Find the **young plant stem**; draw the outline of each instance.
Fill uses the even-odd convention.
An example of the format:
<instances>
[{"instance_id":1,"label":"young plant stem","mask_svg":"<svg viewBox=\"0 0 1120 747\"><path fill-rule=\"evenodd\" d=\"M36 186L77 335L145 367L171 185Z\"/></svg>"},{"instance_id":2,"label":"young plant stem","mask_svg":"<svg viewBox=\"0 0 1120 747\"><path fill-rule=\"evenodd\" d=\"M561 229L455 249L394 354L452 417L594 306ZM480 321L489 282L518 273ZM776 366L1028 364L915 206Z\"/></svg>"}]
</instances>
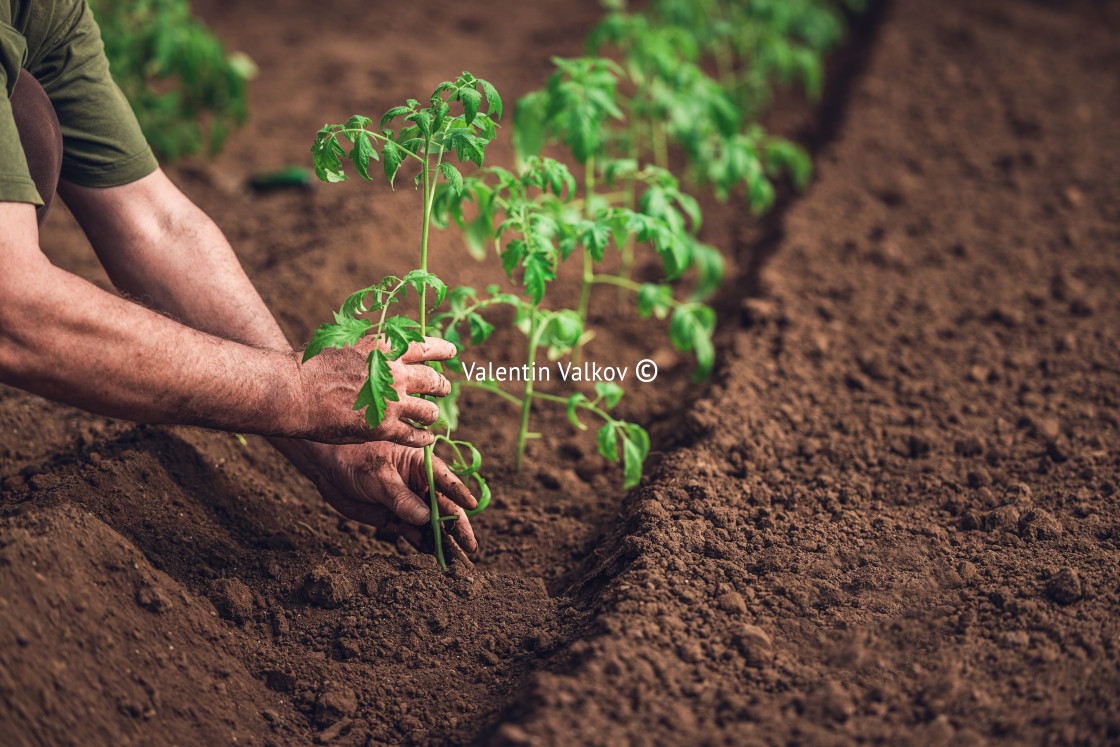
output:
<instances>
[{"instance_id":1,"label":"young plant stem","mask_svg":"<svg viewBox=\"0 0 1120 747\"><path fill-rule=\"evenodd\" d=\"M588 248L582 247L582 275L578 314L581 326L581 330L586 328L586 323L588 319L591 287L594 281L593 259ZM594 167L594 157L592 156L585 162L583 216L587 220L591 220L593 213ZM578 340L572 352L572 360L575 365L579 365L582 355L583 339Z\"/></svg>"},{"instance_id":2,"label":"young plant stem","mask_svg":"<svg viewBox=\"0 0 1120 747\"><path fill-rule=\"evenodd\" d=\"M441 519L439 514L438 495L434 481L433 458L433 446L424 446L424 468L427 481L431 511L431 522L437 559L441 568L446 571L447 567L443 551ZM429 166L430 142L426 142L423 172L423 190L424 198L421 240L420 270L427 272L428 266L428 247L430 218L432 201L431 174ZM420 291L420 306L419 313L420 335L427 335L427 306L426 300L427 292L427 285L422 285Z\"/></svg>"},{"instance_id":3,"label":"young plant stem","mask_svg":"<svg viewBox=\"0 0 1120 747\"><path fill-rule=\"evenodd\" d=\"M637 293L641 291L642 284L623 277L611 275L600 274L595 276L593 282L604 284L613 285L621 289L623 292L630 291ZM685 304L673 298L669 298L665 300L671 308L676 308Z\"/></svg>"},{"instance_id":4,"label":"young plant stem","mask_svg":"<svg viewBox=\"0 0 1120 747\"><path fill-rule=\"evenodd\" d=\"M515 405L521 406L523 402L522 398L496 387L489 386L483 382L470 380L464 380L461 385L476 388L495 394ZM566 405L569 401L562 396L536 391L531 392L531 398ZM605 421L610 421L614 419L606 412L592 403L584 402L579 405L580 408L587 410L600 417Z\"/></svg>"},{"instance_id":5,"label":"young plant stem","mask_svg":"<svg viewBox=\"0 0 1120 747\"><path fill-rule=\"evenodd\" d=\"M527 373L523 394L521 401L521 415L515 463L515 470L520 470L527 441L529 437L528 429L533 393L533 372L535 364L535 358L539 343L540 333L538 321L538 310L534 305L530 311L530 317L529 342L527 360Z\"/></svg>"},{"instance_id":6,"label":"young plant stem","mask_svg":"<svg viewBox=\"0 0 1120 747\"><path fill-rule=\"evenodd\" d=\"M621 249L620 276L627 279L631 277L635 254L635 243L632 235L627 235ZM632 176L627 180L624 192L625 206L633 211L636 207L637 179ZM635 121L631 125L630 151L629 156L637 163L640 153L640 129ZM624 290L619 291L619 303L625 303Z\"/></svg>"}]
</instances>

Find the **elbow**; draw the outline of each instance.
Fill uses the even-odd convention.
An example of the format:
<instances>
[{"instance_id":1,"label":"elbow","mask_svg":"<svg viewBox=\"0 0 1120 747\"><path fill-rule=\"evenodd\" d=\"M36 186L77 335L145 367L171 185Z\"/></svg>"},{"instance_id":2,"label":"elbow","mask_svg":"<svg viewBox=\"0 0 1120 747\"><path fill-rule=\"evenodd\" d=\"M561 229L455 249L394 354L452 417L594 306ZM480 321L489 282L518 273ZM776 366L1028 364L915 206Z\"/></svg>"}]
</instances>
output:
<instances>
[{"instance_id":1,"label":"elbow","mask_svg":"<svg viewBox=\"0 0 1120 747\"><path fill-rule=\"evenodd\" d=\"M19 385L33 375L35 350L41 340L36 340L44 331L49 306L67 302L65 298L53 298L50 292L52 266L44 259L42 265L31 263L25 267L6 266L0 274L0 382Z\"/></svg>"}]
</instances>

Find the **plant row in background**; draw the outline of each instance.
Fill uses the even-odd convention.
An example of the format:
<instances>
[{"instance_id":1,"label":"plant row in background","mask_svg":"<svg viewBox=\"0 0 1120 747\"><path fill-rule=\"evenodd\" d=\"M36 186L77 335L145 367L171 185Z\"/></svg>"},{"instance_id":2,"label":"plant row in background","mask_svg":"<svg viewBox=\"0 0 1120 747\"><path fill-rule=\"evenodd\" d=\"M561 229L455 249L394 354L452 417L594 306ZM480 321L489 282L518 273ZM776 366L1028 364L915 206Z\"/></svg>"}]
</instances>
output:
<instances>
[{"instance_id":1,"label":"plant row in background","mask_svg":"<svg viewBox=\"0 0 1120 747\"><path fill-rule=\"evenodd\" d=\"M186 0L88 0L98 23L113 77L127 97L148 140L157 156L163 160L174 160L196 152L205 145L212 156L221 148L232 126L243 124L248 114L248 82L257 71L253 62L242 53L227 54L223 44L192 14Z\"/></svg>"},{"instance_id":2,"label":"plant row in background","mask_svg":"<svg viewBox=\"0 0 1120 747\"><path fill-rule=\"evenodd\" d=\"M544 358L580 363L584 344L594 336L602 285L631 297L640 319L667 319L670 343L696 358L695 377L707 377L714 363L715 313L705 302L723 281L724 261L719 251L698 240L702 212L669 167L677 165L694 185L711 187L721 199L740 193L751 210L759 213L773 204L775 179L788 177L797 188L808 183L809 156L792 142L766 135L757 120L777 83L800 82L809 96L820 94L823 54L841 39L844 20L837 6L825 0L654 1L641 14L615 5L589 38L590 57L555 60L556 70L545 87L517 102L513 137L519 160L513 169L484 165L485 147L494 137L503 106L493 86L466 73L438 87L425 105L413 99L388 111L377 124L361 114L320 131L312 148L317 176L328 182L343 180L343 159L368 180L371 161L379 158L391 184L408 159L421 164L414 183L424 193L420 268L357 291L315 335L306 353L353 344L372 331L389 342L369 355L370 375L354 408L364 408L371 427L380 423L386 402L396 399L388 362L425 334L437 334L479 357L495 328L490 311L504 306L526 339L524 360L508 362L530 374ZM450 396L441 399L440 443L449 448L454 471L477 482L488 502L489 490L479 475L479 450L450 436L459 422L458 396L466 387L481 389L516 405L520 413L515 465L521 465L531 432L533 404L562 406L575 427L586 431L588 418L598 420L596 443L603 457L622 463L626 488L638 483L650 444L646 430L611 414L625 391L619 382L596 382L593 392L577 389L560 394L537 391L532 375L524 375L519 392L506 391L498 382L471 376L454 380ZM520 285L521 293L506 292L495 282L482 291L468 287L449 288L427 271L427 243L431 225L460 228L471 251L481 259L493 246L509 279ZM549 289L567 271L580 283L575 309L558 304ZM387 315L388 304L403 299L410 286L420 295L419 319ZM654 282L635 280L634 269L648 252L662 277ZM439 553L442 516L432 487L432 525ZM458 357L443 365L463 373ZM540 155L550 142L558 159ZM436 303L428 307L428 289L436 292ZM475 165L466 177L459 168Z\"/></svg>"}]
</instances>

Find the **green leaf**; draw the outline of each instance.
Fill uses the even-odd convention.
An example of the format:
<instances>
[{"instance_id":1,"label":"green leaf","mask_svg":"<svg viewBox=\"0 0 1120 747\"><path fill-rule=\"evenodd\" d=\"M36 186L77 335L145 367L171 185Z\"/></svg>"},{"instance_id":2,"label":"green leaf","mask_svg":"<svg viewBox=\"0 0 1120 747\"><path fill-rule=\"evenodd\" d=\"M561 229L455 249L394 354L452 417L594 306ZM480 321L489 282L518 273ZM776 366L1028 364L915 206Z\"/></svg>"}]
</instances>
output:
<instances>
[{"instance_id":1,"label":"green leaf","mask_svg":"<svg viewBox=\"0 0 1120 747\"><path fill-rule=\"evenodd\" d=\"M349 130L361 130L366 128L372 123L372 119L363 115L353 115L343 126L344 129ZM354 141L352 137L350 141Z\"/></svg>"},{"instance_id":2,"label":"green leaf","mask_svg":"<svg viewBox=\"0 0 1120 747\"><path fill-rule=\"evenodd\" d=\"M538 154L544 146L546 135L545 115L547 103L543 91L536 91L518 100L514 112L513 144L519 158L524 159Z\"/></svg>"},{"instance_id":3,"label":"green leaf","mask_svg":"<svg viewBox=\"0 0 1120 747\"><path fill-rule=\"evenodd\" d=\"M469 160L481 167L484 157L483 147L485 142L465 129L452 129L448 137L448 142L461 163Z\"/></svg>"},{"instance_id":4,"label":"green leaf","mask_svg":"<svg viewBox=\"0 0 1120 747\"><path fill-rule=\"evenodd\" d=\"M672 344L682 352L693 352L697 358L698 368L693 378L704 378L709 374L714 363L714 346L711 339L715 328L715 313L710 307L697 303L693 303L679 306L674 313L670 323L669 334Z\"/></svg>"},{"instance_id":5,"label":"green leaf","mask_svg":"<svg viewBox=\"0 0 1120 747\"><path fill-rule=\"evenodd\" d=\"M456 167L449 163L442 163L439 168L451 188L457 195L462 196L464 185L464 181L462 175Z\"/></svg>"},{"instance_id":6,"label":"green leaf","mask_svg":"<svg viewBox=\"0 0 1120 747\"><path fill-rule=\"evenodd\" d=\"M547 323L542 335L542 340L545 344L555 348L564 349L572 348L579 340L583 332L581 320L576 312L569 310L561 310L550 314L547 319Z\"/></svg>"},{"instance_id":7,"label":"green leaf","mask_svg":"<svg viewBox=\"0 0 1120 747\"><path fill-rule=\"evenodd\" d=\"M388 360L379 348L375 348L368 357L368 378L361 388L353 409L360 410L366 407L365 418L371 428L375 428L383 422L387 408L387 403L391 401L399 401L399 397L393 386L394 381Z\"/></svg>"},{"instance_id":8,"label":"green leaf","mask_svg":"<svg viewBox=\"0 0 1120 747\"><path fill-rule=\"evenodd\" d=\"M588 249L594 261L599 262L603 260L605 250L610 240L611 234L609 226L602 223L596 223L585 221L580 224L578 238L579 242Z\"/></svg>"},{"instance_id":9,"label":"green leaf","mask_svg":"<svg viewBox=\"0 0 1120 747\"><path fill-rule=\"evenodd\" d=\"M607 408L613 408L620 400L624 394L624 390L617 383L611 382L601 381L595 383L595 390L598 397L602 398Z\"/></svg>"},{"instance_id":10,"label":"green leaf","mask_svg":"<svg viewBox=\"0 0 1120 747\"><path fill-rule=\"evenodd\" d=\"M694 264L697 268L699 277L692 294L694 300L703 300L711 296L719 287L723 281L725 268L723 255L716 249L708 245L697 242L693 245L692 258Z\"/></svg>"},{"instance_id":11,"label":"green leaf","mask_svg":"<svg viewBox=\"0 0 1120 747\"><path fill-rule=\"evenodd\" d=\"M380 333L390 344L389 360L396 360L407 351L409 344L413 342L423 342L423 336L419 331L419 323L405 316L398 315L387 318L381 328Z\"/></svg>"},{"instance_id":12,"label":"green leaf","mask_svg":"<svg viewBox=\"0 0 1120 747\"><path fill-rule=\"evenodd\" d=\"M388 110L381 119L378 130L384 130L387 123L397 116L408 114L414 110L409 106L395 106Z\"/></svg>"},{"instance_id":13,"label":"green leaf","mask_svg":"<svg viewBox=\"0 0 1120 747\"><path fill-rule=\"evenodd\" d=\"M472 311L467 317L471 332L470 341L471 345L478 345L485 341L493 332L495 328L480 315Z\"/></svg>"},{"instance_id":14,"label":"green leaf","mask_svg":"<svg viewBox=\"0 0 1120 747\"><path fill-rule=\"evenodd\" d=\"M428 139L430 136L432 120L432 116L430 112L426 110L421 110L412 113L410 116L406 117L407 120L414 121L420 133L424 139Z\"/></svg>"},{"instance_id":15,"label":"green leaf","mask_svg":"<svg viewBox=\"0 0 1120 747\"><path fill-rule=\"evenodd\" d=\"M485 80L479 79L478 82L482 88L488 104L488 112L489 116L495 119L501 119L503 112L503 106L502 101L497 91L493 85Z\"/></svg>"},{"instance_id":16,"label":"green leaf","mask_svg":"<svg viewBox=\"0 0 1120 747\"><path fill-rule=\"evenodd\" d=\"M327 183L344 181L346 178L342 171L341 156L345 155L345 151L337 141L331 125L325 125L319 132L311 149L313 156L313 163L316 174L319 179Z\"/></svg>"},{"instance_id":17,"label":"green leaf","mask_svg":"<svg viewBox=\"0 0 1120 747\"><path fill-rule=\"evenodd\" d=\"M526 256L524 260L524 283L527 295L537 304L541 304L547 283L556 278L551 259L541 253L534 253Z\"/></svg>"},{"instance_id":18,"label":"green leaf","mask_svg":"<svg viewBox=\"0 0 1120 747\"><path fill-rule=\"evenodd\" d=\"M367 312L379 310L383 305L377 302L371 304L367 302L370 295L378 289L377 285L362 289L351 294L342 305L339 313L345 316L356 317Z\"/></svg>"},{"instance_id":19,"label":"green leaf","mask_svg":"<svg viewBox=\"0 0 1120 747\"><path fill-rule=\"evenodd\" d=\"M608 161L604 169L604 179L608 187L614 188L617 181L620 177L627 177L632 175L637 171L638 165L636 159L613 159Z\"/></svg>"},{"instance_id":20,"label":"green leaf","mask_svg":"<svg viewBox=\"0 0 1120 747\"><path fill-rule=\"evenodd\" d=\"M464 107L464 122L469 125L474 121L480 107L482 99L482 95L476 90L472 88L465 88L460 91L459 95Z\"/></svg>"},{"instance_id":21,"label":"green leaf","mask_svg":"<svg viewBox=\"0 0 1120 747\"><path fill-rule=\"evenodd\" d=\"M617 433L615 429L616 423L613 421L605 424L597 431L597 444L599 452L603 457L611 461L618 461L619 457L617 447Z\"/></svg>"},{"instance_id":22,"label":"green leaf","mask_svg":"<svg viewBox=\"0 0 1120 747\"><path fill-rule=\"evenodd\" d=\"M451 90L455 88L455 84L449 81L444 81L439 84L430 97L430 103L434 106L442 100L441 94L445 91Z\"/></svg>"},{"instance_id":23,"label":"green leaf","mask_svg":"<svg viewBox=\"0 0 1120 747\"><path fill-rule=\"evenodd\" d=\"M648 319L652 314L661 320L666 316L671 305L672 297L672 288L666 285L651 283L645 283L638 290L636 303L639 315L643 319Z\"/></svg>"},{"instance_id":24,"label":"green leaf","mask_svg":"<svg viewBox=\"0 0 1120 747\"><path fill-rule=\"evenodd\" d=\"M493 228L487 215L480 214L468 224L464 232L464 237L469 253L477 260L482 261L486 256L488 242L493 238Z\"/></svg>"},{"instance_id":25,"label":"green leaf","mask_svg":"<svg viewBox=\"0 0 1120 747\"><path fill-rule=\"evenodd\" d=\"M580 392L576 392L568 398L566 406L567 416L571 423L581 431L585 431L589 428L579 420L577 413L577 409L580 405L588 402L587 396Z\"/></svg>"},{"instance_id":26,"label":"green leaf","mask_svg":"<svg viewBox=\"0 0 1120 747\"><path fill-rule=\"evenodd\" d=\"M644 462L650 450L650 441L647 432L637 424L625 423L623 434L624 488L628 490L636 486L641 480Z\"/></svg>"},{"instance_id":27,"label":"green leaf","mask_svg":"<svg viewBox=\"0 0 1120 747\"><path fill-rule=\"evenodd\" d=\"M437 297L435 303L431 304L431 308L437 307L445 298L448 290L446 284L436 276L429 272L421 270L412 270L403 278L403 282L412 286L416 291L418 295L422 293L422 288L426 286L431 288L436 291Z\"/></svg>"},{"instance_id":28,"label":"green leaf","mask_svg":"<svg viewBox=\"0 0 1120 747\"><path fill-rule=\"evenodd\" d=\"M693 242L690 236L674 233L666 229L655 233L654 244L655 248L662 259L664 271L668 280L673 280L677 278L688 268L692 260L692 248Z\"/></svg>"},{"instance_id":29,"label":"green leaf","mask_svg":"<svg viewBox=\"0 0 1120 747\"><path fill-rule=\"evenodd\" d=\"M358 319L335 312L335 323L324 323L314 332L311 340L305 349L302 361L306 362L326 348L341 348L356 344L373 325L368 319Z\"/></svg>"},{"instance_id":30,"label":"green leaf","mask_svg":"<svg viewBox=\"0 0 1120 747\"><path fill-rule=\"evenodd\" d=\"M385 174L391 185L393 184L396 175L403 161L404 156L400 147L391 140L387 140L384 145L382 152L382 160Z\"/></svg>"},{"instance_id":31,"label":"green leaf","mask_svg":"<svg viewBox=\"0 0 1120 747\"><path fill-rule=\"evenodd\" d=\"M361 176L367 180L371 180L368 170L370 159L378 160L377 154L371 133L365 130L359 130L352 139L354 145L349 155L351 161Z\"/></svg>"}]
</instances>

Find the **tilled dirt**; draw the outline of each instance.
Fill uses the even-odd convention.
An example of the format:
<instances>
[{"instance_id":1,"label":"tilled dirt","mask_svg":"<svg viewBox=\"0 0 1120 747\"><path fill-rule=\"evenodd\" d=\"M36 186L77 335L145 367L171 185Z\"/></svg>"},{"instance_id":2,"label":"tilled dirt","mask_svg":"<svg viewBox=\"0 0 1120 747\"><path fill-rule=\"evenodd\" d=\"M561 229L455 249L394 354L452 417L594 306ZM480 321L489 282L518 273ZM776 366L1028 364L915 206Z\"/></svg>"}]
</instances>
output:
<instances>
[{"instance_id":1,"label":"tilled dirt","mask_svg":"<svg viewBox=\"0 0 1120 747\"><path fill-rule=\"evenodd\" d=\"M0 742L15 744L388 744L1112 743L1120 738L1120 514L1117 504L1120 409L1120 137L1120 17L1109 3L895 1L836 60L838 96L818 111L783 101L772 122L818 148L815 184L761 224L735 206L707 206L706 240L726 248L735 274L721 300L720 365L711 383L689 384L686 363L606 302L607 335L592 342L590 357L626 363L650 356L664 364L661 377L624 398L623 413L650 426L658 446L644 484L630 494L561 415L542 413L526 471L512 472L513 411L480 398L470 400L468 429L486 448L497 505L476 520L482 546L474 571L438 572L432 559L379 540L366 528L338 518L266 444L194 429L139 427L87 415L0 388ZM465 68L494 81L510 100L544 80L550 54L576 55L596 5L410 3L372 20L362 3L324 8L287 3L199 6L202 15L261 65L251 124L215 164L187 164L172 175L222 226L293 341L302 341L350 289L410 262L415 195L363 184L254 198L240 187L249 173L304 158L312 133L326 120L379 111ZM103 281L73 226L53 215L43 242L55 262ZM497 265L462 264L450 236L441 236L433 269L455 283L483 285ZM495 355L516 356L514 337L498 339Z\"/></svg>"}]
</instances>

